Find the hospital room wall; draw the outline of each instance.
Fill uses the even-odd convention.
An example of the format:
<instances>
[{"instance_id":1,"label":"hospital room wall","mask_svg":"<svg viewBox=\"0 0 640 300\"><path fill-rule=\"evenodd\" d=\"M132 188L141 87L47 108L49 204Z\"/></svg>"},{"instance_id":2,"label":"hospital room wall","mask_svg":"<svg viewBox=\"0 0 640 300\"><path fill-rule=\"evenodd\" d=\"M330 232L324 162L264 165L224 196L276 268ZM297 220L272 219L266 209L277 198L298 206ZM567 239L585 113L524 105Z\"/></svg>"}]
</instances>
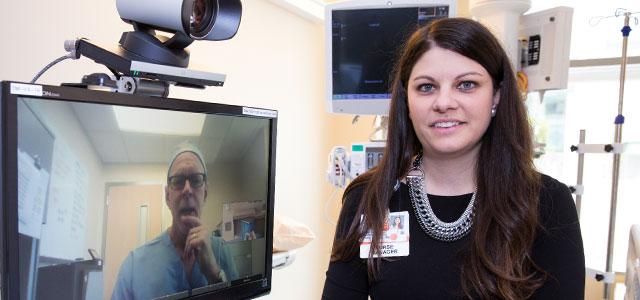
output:
<instances>
[{"instance_id":1,"label":"hospital room wall","mask_svg":"<svg viewBox=\"0 0 640 300\"><path fill-rule=\"evenodd\" d=\"M31 107L40 119L55 137L53 160L53 169L56 169L55 165L66 164L62 168L70 167L66 170L72 171L76 168L81 168L86 177L90 179L85 182L71 182L71 189L55 186L56 190L62 192L72 190L85 191L84 219L85 232L84 233L85 247L82 251L83 258L90 259L88 248L101 250L102 223L91 220L102 220L104 192L104 180L102 174L102 164L85 134L79 122L70 106L51 102L31 102ZM52 204L53 197L50 192L48 199L49 203L48 208L50 212L56 214L56 205ZM67 211L65 219L69 221L72 212ZM64 174L70 178L76 178L71 174ZM56 176L55 170L51 175ZM61 155L67 155L64 159ZM86 190L83 186L86 182ZM49 181L53 184L54 180Z\"/></svg>"}]
</instances>

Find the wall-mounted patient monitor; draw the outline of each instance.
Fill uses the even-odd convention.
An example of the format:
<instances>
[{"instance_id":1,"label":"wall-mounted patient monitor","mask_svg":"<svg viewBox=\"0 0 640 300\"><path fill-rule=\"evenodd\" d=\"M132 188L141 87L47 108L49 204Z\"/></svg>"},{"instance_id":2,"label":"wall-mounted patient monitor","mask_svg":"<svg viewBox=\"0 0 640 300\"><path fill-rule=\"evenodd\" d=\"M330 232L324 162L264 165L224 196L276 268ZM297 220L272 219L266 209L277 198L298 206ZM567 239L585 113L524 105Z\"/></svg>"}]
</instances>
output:
<instances>
[{"instance_id":1,"label":"wall-mounted patient monitor","mask_svg":"<svg viewBox=\"0 0 640 300\"><path fill-rule=\"evenodd\" d=\"M327 107L329 112L366 115L387 115L390 97L390 79L397 55L407 37L419 27L423 26L436 19L455 16L456 10L456 1L452 0L424 1L410 0L358 0L339 2L327 5L325 12L325 32L327 81Z\"/></svg>"}]
</instances>

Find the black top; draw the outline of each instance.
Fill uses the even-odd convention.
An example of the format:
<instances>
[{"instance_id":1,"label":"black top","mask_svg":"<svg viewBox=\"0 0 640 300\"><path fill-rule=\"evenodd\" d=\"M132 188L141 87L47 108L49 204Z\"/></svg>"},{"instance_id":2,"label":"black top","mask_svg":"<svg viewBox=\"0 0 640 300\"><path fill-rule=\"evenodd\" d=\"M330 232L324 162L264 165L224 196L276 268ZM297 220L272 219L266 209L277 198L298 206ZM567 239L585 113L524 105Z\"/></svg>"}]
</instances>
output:
<instances>
[{"instance_id":1,"label":"black top","mask_svg":"<svg viewBox=\"0 0 640 300\"><path fill-rule=\"evenodd\" d=\"M455 242L440 242L428 236L416 221L415 214L410 202L408 185L401 184L399 189L393 194L389 211L409 211L410 235L410 255L403 257L394 257L382 261L381 268L382 278L375 282L368 282L366 263L366 259L360 259L358 255L349 261L330 262L328 269L322 299L367 299L368 294L373 299L456 299L465 298L460 286L459 259L459 252L469 240L470 234ZM542 287L538 289L530 299L584 299L585 272L584 253L577 213L571 194L567 186L548 176L542 174L542 190L540 194L540 220L545 230L539 232L532 249L532 257L535 263L550 275ZM428 195L432 207L435 213L442 221L451 222L460 216L470 201L471 194L456 196L440 196ZM362 188L357 188L347 195L336 230L336 237L344 237L353 219L362 194Z\"/></svg>"}]
</instances>

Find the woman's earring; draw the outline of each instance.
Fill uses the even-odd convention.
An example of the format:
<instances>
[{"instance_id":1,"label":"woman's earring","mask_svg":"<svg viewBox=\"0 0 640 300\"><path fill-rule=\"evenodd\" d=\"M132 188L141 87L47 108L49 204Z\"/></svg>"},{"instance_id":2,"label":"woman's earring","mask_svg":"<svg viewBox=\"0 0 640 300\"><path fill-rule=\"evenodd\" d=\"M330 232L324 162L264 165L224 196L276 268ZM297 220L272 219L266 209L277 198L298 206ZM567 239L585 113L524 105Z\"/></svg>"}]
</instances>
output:
<instances>
[{"instance_id":1,"label":"woman's earring","mask_svg":"<svg viewBox=\"0 0 640 300\"><path fill-rule=\"evenodd\" d=\"M493 105L491 111L491 115L493 118L496 114L497 110L497 105Z\"/></svg>"}]
</instances>

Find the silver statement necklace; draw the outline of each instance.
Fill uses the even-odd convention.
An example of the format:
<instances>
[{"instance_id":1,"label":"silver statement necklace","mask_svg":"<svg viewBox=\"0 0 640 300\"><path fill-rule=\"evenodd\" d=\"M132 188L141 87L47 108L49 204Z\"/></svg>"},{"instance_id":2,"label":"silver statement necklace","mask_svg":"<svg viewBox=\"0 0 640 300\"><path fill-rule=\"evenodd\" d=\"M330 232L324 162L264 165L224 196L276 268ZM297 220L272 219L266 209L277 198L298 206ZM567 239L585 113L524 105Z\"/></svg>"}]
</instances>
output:
<instances>
[{"instance_id":1,"label":"silver statement necklace","mask_svg":"<svg viewBox=\"0 0 640 300\"><path fill-rule=\"evenodd\" d=\"M410 171L407 176L407 181L410 192L411 203L417 216L418 222L423 230L430 236L435 239L440 241L449 242L457 241L466 235L471 230L474 211L474 205L476 192L474 192L466 209L458 219L452 222L446 222L442 221L436 216L431 207L429 200L425 191L425 176L422 167L422 152L416 158Z\"/></svg>"}]
</instances>

